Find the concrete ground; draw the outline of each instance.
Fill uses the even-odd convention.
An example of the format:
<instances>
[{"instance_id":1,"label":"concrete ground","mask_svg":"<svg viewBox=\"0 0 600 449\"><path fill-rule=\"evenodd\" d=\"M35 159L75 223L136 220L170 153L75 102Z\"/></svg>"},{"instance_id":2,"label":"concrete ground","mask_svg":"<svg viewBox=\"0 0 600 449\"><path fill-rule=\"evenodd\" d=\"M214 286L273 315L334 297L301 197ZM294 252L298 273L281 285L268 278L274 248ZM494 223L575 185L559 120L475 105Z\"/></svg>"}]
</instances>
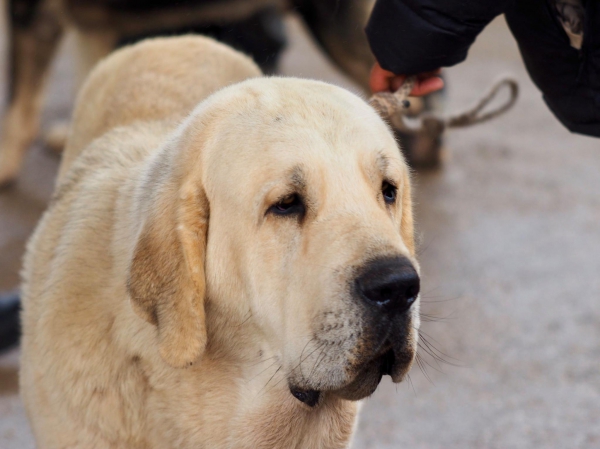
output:
<instances>
[{"instance_id":1,"label":"concrete ground","mask_svg":"<svg viewBox=\"0 0 600 449\"><path fill-rule=\"evenodd\" d=\"M411 381L396 386L385 380L363 409L353 448L470 449L542 448L547 449L600 448L600 141L570 134L550 114L524 70L515 44L502 19L497 20L479 37L467 62L447 71L449 111L468 105L501 73L512 73L518 78L523 92L515 109L497 121L447 134L448 156L442 171L416 174L416 197L422 271L424 313L440 318L422 325L428 339L451 364L439 364L422 350L427 376L416 366L411 373ZM0 289L12 288L18 284L19 261L24 243L49 198L58 160L36 143L16 188L0 194ZM0 449L33 448L33 441L17 391L18 350L0 358ZM350 85L317 54L292 21L293 40L283 62L283 72ZM58 63L43 123L68 115L71 99L70 58L65 57Z\"/></svg>"}]
</instances>

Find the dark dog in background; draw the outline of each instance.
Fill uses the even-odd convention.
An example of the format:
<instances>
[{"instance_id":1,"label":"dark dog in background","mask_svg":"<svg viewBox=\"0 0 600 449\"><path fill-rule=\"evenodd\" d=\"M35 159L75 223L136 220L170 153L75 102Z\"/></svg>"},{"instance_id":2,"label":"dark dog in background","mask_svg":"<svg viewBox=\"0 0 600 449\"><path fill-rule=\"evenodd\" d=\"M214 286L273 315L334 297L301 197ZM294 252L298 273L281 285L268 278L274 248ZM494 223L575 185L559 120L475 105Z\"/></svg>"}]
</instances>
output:
<instances>
[{"instance_id":1,"label":"dark dog in background","mask_svg":"<svg viewBox=\"0 0 600 449\"><path fill-rule=\"evenodd\" d=\"M0 147L0 185L10 184L17 177L26 151L39 133L39 117L49 68L61 40L67 31L75 32L78 51L79 80L83 79L96 62L116 48L152 36L197 33L211 36L252 56L265 72L273 72L276 68L278 57L285 44L283 15L290 10L296 11L326 54L348 75L366 89L369 72L374 61L363 30L375 0L86 0L8 0L9 56L9 105L2 124Z\"/></svg>"}]
</instances>

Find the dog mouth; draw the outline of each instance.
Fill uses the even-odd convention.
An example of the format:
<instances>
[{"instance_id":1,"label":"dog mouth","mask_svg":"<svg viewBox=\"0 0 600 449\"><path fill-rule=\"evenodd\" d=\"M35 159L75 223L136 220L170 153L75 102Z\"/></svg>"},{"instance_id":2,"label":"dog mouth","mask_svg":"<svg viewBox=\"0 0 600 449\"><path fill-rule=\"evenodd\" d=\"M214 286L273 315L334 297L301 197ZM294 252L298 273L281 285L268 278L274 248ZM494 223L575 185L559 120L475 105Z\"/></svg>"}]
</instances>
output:
<instances>
[{"instance_id":1,"label":"dog mouth","mask_svg":"<svg viewBox=\"0 0 600 449\"><path fill-rule=\"evenodd\" d=\"M402 381L412 362L413 355L400 351L395 350L391 343L386 342L383 351L366 363L362 365L358 373L351 382L341 388L328 390L333 394L343 399L354 401L363 399L373 394L384 376L389 375L394 383L398 383ZM317 405L321 396L321 391L290 386L290 392L296 399L312 408Z\"/></svg>"},{"instance_id":2,"label":"dog mouth","mask_svg":"<svg viewBox=\"0 0 600 449\"><path fill-rule=\"evenodd\" d=\"M358 373L350 383L333 392L338 396L344 399L354 401L363 399L373 394L381 381L384 375L389 375L395 383L402 380L406 367L397 363L397 358L392 346L387 344L388 348L379 355L361 367Z\"/></svg>"},{"instance_id":3,"label":"dog mouth","mask_svg":"<svg viewBox=\"0 0 600 449\"><path fill-rule=\"evenodd\" d=\"M396 357L394 352L391 346L380 358L380 367L382 376L387 375L392 376Z\"/></svg>"}]
</instances>

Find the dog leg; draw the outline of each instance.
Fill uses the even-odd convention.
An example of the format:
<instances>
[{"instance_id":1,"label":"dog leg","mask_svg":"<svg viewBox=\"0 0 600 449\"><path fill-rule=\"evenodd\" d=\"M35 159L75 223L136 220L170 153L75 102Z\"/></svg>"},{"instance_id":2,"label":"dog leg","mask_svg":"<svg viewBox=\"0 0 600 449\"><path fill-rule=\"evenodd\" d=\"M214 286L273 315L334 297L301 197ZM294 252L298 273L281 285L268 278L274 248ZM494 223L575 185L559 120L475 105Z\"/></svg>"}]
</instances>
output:
<instances>
[{"instance_id":1,"label":"dog leg","mask_svg":"<svg viewBox=\"0 0 600 449\"><path fill-rule=\"evenodd\" d=\"M15 179L20 169L26 151L38 133L43 92L48 77L49 67L63 32L63 25L59 17L59 0L9 0L10 67L9 94L9 106L2 123L2 134L0 140L0 186L7 185Z\"/></svg>"}]
</instances>

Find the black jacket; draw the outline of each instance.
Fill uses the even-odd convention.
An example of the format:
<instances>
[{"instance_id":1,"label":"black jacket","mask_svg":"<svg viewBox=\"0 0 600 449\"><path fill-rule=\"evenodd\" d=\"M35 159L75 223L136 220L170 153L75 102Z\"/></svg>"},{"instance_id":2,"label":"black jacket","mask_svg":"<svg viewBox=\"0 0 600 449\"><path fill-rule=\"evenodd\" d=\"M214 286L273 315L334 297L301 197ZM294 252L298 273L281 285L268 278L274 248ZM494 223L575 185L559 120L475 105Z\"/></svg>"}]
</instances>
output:
<instances>
[{"instance_id":1,"label":"black jacket","mask_svg":"<svg viewBox=\"0 0 600 449\"><path fill-rule=\"evenodd\" d=\"M486 25L499 14L504 13L510 28L518 43L523 59L531 77L543 94L544 100L555 115L568 129L574 132L600 137L600 0L583 0L585 15L583 44L581 50L573 48L549 0L377 0L366 30L372 50L383 68L399 74L416 74L459 63L465 59L469 48Z\"/></svg>"}]
</instances>

